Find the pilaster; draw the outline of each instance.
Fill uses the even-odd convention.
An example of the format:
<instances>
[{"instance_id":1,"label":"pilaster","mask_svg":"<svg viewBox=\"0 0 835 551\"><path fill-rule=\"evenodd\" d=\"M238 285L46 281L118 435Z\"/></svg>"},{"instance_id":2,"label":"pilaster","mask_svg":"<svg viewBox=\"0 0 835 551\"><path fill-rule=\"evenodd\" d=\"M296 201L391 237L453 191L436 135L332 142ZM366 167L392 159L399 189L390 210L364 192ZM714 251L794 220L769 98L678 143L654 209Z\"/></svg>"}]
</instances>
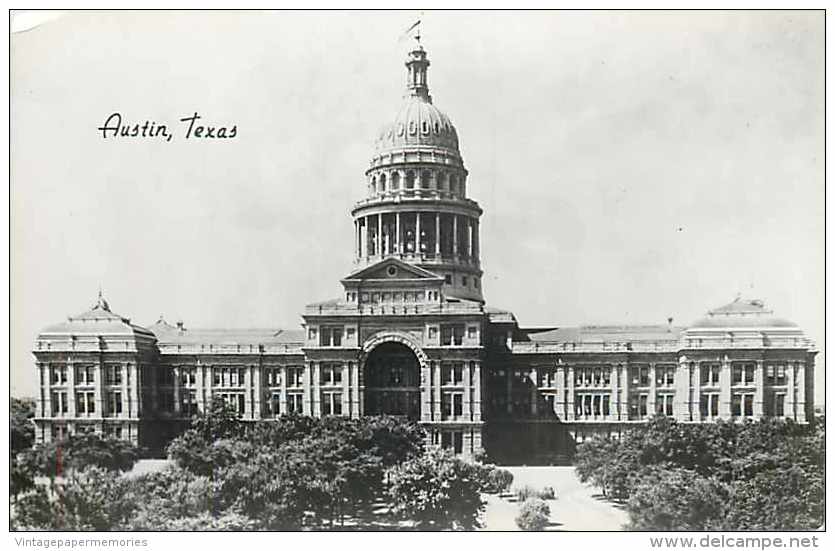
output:
<instances>
[{"instance_id":1,"label":"pilaster","mask_svg":"<svg viewBox=\"0 0 835 551\"><path fill-rule=\"evenodd\" d=\"M802 423L807 421L806 408L806 384L805 361L798 361L796 364L796 390L797 394L796 415L796 420Z\"/></svg>"},{"instance_id":2,"label":"pilaster","mask_svg":"<svg viewBox=\"0 0 835 551\"><path fill-rule=\"evenodd\" d=\"M754 378L755 386L755 391L753 407L753 419L759 419L763 417L764 403L764 380L765 376L764 369L764 364L763 360L757 360L756 363Z\"/></svg>"},{"instance_id":3,"label":"pilaster","mask_svg":"<svg viewBox=\"0 0 835 551\"><path fill-rule=\"evenodd\" d=\"M731 419L731 362L727 355L722 359L720 374L720 392L719 413L719 417L723 419Z\"/></svg>"},{"instance_id":4,"label":"pilaster","mask_svg":"<svg viewBox=\"0 0 835 551\"><path fill-rule=\"evenodd\" d=\"M433 374L432 381L433 398L432 409L433 414L431 418L435 421L440 421L442 417L441 413L441 362L436 360L431 361Z\"/></svg>"},{"instance_id":5,"label":"pilaster","mask_svg":"<svg viewBox=\"0 0 835 551\"><path fill-rule=\"evenodd\" d=\"M473 387L473 400L472 404L473 416L473 421L478 422L482 421L482 386L481 365L481 361L475 361L474 364L472 385ZM478 428L478 441L477 446L474 440L474 446L477 449L481 447L480 430Z\"/></svg>"}]
</instances>

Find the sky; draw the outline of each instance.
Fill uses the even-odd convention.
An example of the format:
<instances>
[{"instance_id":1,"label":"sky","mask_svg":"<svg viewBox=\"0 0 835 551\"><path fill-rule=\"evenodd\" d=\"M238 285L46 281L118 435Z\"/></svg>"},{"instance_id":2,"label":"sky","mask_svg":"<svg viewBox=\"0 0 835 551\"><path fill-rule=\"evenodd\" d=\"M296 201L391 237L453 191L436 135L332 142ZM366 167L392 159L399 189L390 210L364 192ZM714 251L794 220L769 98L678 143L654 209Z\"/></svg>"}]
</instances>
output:
<instances>
[{"instance_id":1,"label":"sky","mask_svg":"<svg viewBox=\"0 0 835 551\"><path fill-rule=\"evenodd\" d=\"M780 316L798 323L818 345L815 403L823 404L824 292L824 12L579 12L429 12L423 15L422 41L430 59L429 84L435 103L456 125L468 174L468 194L484 208L481 226L483 289L488 304L513 311L522 326L667 323L686 325L738 296L761 299ZM193 327L299 327L304 304L340 296L339 279L352 270L353 228L349 210L366 192L365 176L378 128L394 117L404 92L406 40L397 40L416 17L416 12L72 12L13 34L11 42L11 394L34 395L37 387L31 349L39 329L92 307L100 286L114 311L145 327L161 317ZM132 124L167 123L174 139L104 138L98 129L113 111ZM186 140L184 119L197 111L207 125L238 128L234 140Z\"/></svg>"}]
</instances>

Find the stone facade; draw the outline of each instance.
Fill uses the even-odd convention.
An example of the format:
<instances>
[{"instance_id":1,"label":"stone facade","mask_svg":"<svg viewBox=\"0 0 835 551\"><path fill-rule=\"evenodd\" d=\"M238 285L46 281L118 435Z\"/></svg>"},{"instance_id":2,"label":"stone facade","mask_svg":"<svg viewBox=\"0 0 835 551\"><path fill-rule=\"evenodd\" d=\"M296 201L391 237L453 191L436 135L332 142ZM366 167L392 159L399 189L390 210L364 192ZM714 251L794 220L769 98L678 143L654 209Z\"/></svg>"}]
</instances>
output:
<instances>
[{"instance_id":1,"label":"stone facade","mask_svg":"<svg viewBox=\"0 0 835 551\"><path fill-rule=\"evenodd\" d=\"M366 174L367 197L353 206L355 267L342 280L340 297L306 306L301 331L194 329L160 320L147 330L112 312L102 296L91 310L42 331L33 350L40 376L37 438L43 441L90 429L157 449L186 426L191 415L204 410L213 396L220 395L250 421L288 414L359 416L385 413L414 419L426 428L428 441L469 457L483 448L500 462L559 462L571 454L574 444L595 433L616 433L658 412L688 423L776 416L806 422L812 414L815 346L790 322L776 318L761 301L738 299L688 326L594 326L542 329L521 328L512 313L487 306L482 295L479 236L481 207L467 195L467 172L458 147L458 135L449 118L434 106L427 84L428 58L420 46L407 57L407 89L402 108L377 136L375 153Z\"/></svg>"}]
</instances>

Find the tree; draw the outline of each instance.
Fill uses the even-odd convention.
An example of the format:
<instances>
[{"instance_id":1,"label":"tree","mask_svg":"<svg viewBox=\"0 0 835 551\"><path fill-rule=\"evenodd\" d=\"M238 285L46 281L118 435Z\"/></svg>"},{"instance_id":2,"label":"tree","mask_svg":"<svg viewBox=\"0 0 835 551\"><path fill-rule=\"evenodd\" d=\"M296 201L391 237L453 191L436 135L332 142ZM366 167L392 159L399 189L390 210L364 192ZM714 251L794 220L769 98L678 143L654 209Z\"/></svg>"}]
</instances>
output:
<instances>
[{"instance_id":1,"label":"tree","mask_svg":"<svg viewBox=\"0 0 835 551\"><path fill-rule=\"evenodd\" d=\"M473 466L458 459L448 451L433 449L423 455L407 461L391 469L389 493L395 511L403 517L413 520L417 528L442 530L449 529L459 529L468 530L478 527L477 517L483 506L480 494L481 485L478 474Z\"/></svg>"},{"instance_id":2,"label":"tree","mask_svg":"<svg viewBox=\"0 0 835 551\"><path fill-rule=\"evenodd\" d=\"M32 447L35 437L35 426L33 422L36 409L35 401L30 398L18 399L20 398L11 398L10 405L10 451L12 459L20 452Z\"/></svg>"},{"instance_id":3,"label":"tree","mask_svg":"<svg viewBox=\"0 0 835 551\"><path fill-rule=\"evenodd\" d=\"M693 471L673 466L652 466L644 469L639 475L647 482L637 486L628 501L628 510L630 518L629 528L633 530L674 531L692 531L717 529L721 526L727 500L727 494L722 484L715 480L705 478Z\"/></svg>"},{"instance_id":4,"label":"tree","mask_svg":"<svg viewBox=\"0 0 835 551\"><path fill-rule=\"evenodd\" d=\"M22 497L17 503L15 523L19 526L32 529L65 531L70 530L89 531L116 530L124 526L133 509L132 503L126 499L125 481L115 472L94 466L71 472L64 484L59 488L55 499L50 499L41 488Z\"/></svg>"}]
</instances>

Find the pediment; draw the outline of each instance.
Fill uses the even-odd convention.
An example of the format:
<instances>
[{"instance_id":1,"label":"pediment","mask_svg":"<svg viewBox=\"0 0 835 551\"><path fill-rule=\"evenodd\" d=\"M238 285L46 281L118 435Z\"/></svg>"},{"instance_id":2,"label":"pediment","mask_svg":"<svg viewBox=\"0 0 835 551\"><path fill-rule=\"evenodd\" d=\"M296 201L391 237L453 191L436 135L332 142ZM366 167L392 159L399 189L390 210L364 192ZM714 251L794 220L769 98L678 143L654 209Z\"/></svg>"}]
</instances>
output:
<instances>
[{"instance_id":1,"label":"pediment","mask_svg":"<svg viewBox=\"0 0 835 551\"><path fill-rule=\"evenodd\" d=\"M405 280L412 281L416 280L431 281L443 281L442 277L434 273L419 267L404 262L395 258L388 258L354 272L350 274L341 281L345 282L366 281L390 281Z\"/></svg>"}]
</instances>

